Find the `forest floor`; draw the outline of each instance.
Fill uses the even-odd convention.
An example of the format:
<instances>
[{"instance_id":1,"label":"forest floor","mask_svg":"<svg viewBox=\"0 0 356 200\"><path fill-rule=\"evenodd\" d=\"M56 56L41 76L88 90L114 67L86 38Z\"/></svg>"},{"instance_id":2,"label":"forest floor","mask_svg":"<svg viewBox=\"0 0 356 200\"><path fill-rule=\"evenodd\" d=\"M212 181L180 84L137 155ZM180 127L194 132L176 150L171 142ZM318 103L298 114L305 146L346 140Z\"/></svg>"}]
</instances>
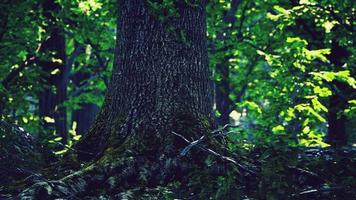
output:
<instances>
[{"instance_id":1,"label":"forest floor","mask_svg":"<svg viewBox=\"0 0 356 200\"><path fill-rule=\"evenodd\" d=\"M356 171L355 158L356 148L351 146L339 148L294 148L282 146L266 146L253 148L248 151L225 152L224 157L220 154L208 156L204 169L198 169L189 173L189 182L174 181L166 185L156 185L152 187L136 187L114 194L105 194L105 188L87 194L67 199L344 199L356 199ZM15 199L18 194L35 183L49 183L55 176L44 173L50 166L56 166L56 158L49 152L36 145L37 144L30 135L17 127L1 122L0 127L0 199ZM222 166L222 168L214 168L214 166Z\"/></svg>"}]
</instances>

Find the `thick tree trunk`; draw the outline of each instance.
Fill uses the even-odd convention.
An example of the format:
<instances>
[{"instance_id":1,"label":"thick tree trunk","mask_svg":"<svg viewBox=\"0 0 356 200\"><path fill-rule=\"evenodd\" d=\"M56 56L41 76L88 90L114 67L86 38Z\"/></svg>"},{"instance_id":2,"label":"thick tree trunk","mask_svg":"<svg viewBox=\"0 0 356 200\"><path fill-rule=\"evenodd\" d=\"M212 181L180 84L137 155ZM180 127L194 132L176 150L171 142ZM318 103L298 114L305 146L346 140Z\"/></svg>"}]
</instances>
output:
<instances>
[{"instance_id":1,"label":"thick tree trunk","mask_svg":"<svg viewBox=\"0 0 356 200\"><path fill-rule=\"evenodd\" d=\"M60 60L56 62L50 61L41 61L40 64L41 65L46 77L44 78L46 87L43 90L39 95L39 115L42 117L50 117L55 119L54 127L58 136L62 137L62 142L66 144L67 138L67 122L66 109L61 104L65 101L67 97L67 93L68 73L69 73L68 66L65 65L66 58L65 49L65 42L63 33L60 28L56 27L57 25L53 16L52 15L51 11L55 11L58 10L58 5L52 0L47 0L43 3L43 7L45 11L45 15L49 21L50 26L49 27L50 37L42 46L41 50L44 52L51 53L49 52L55 53L55 58ZM43 127L47 130L53 128L53 125L42 120ZM50 73L57 69L58 69L59 73L53 75ZM55 91L50 87L54 86Z\"/></svg>"},{"instance_id":2,"label":"thick tree trunk","mask_svg":"<svg viewBox=\"0 0 356 200\"><path fill-rule=\"evenodd\" d=\"M174 180L182 180L191 170L203 165L204 156L198 155L194 149L189 152L189 156L183 158L179 151L188 144L182 138L175 135L177 133L189 139L198 139L210 131L211 125L212 101L208 66L204 3L200 1L197 5L190 5L181 1L175 5L179 13L179 17L169 17L167 21L161 21L145 0L119 0L119 18L116 57L115 67L103 107L90 131L76 147L78 154L78 160L89 160L96 159L81 170L56 181L37 183L19 195L20 198L35 197L41 194L43 198L66 197L81 197L94 194L104 189L106 193L118 199L115 195L129 188L139 187L153 187L160 184L166 184Z\"/></svg>"},{"instance_id":3,"label":"thick tree trunk","mask_svg":"<svg viewBox=\"0 0 356 200\"><path fill-rule=\"evenodd\" d=\"M118 38L115 67L104 105L97 119L87 137L77 147L80 151L90 149L93 154L102 151L106 147L108 136L115 136L116 140L121 142L141 125L149 130L149 124L156 126L152 132L158 136L164 131L165 136L176 126L177 118L190 117L194 118L203 117L210 118L212 106L211 91L209 83L208 60L207 55L205 18L204 9L201 5L194 7L189 6L184 3L175 5L181 14L179 18L170 17L166 23L161 22L158 15L152 14L146 1L142 0L134 1L119 1L119 13ZM90 154L79 154L79 159L90 160ZM124 130L118 131L122 122L125 122ZM183 42L182 34L186 34L187 42ZM175 31L168 31L171 27Z\"/></svg>"}]
</instances>

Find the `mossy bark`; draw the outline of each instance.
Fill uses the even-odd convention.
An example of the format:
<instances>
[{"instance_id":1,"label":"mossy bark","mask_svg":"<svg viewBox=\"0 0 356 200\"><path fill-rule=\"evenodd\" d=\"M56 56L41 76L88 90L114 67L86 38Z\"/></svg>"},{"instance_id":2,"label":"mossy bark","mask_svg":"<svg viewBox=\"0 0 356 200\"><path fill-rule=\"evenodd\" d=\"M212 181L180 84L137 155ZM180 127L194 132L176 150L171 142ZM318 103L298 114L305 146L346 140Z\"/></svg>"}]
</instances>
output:
<instances>
[{"instance_id":1,"label":"mossy bark","mask_svg":"<svg viewBox=\"0 0 356 200\"><path fill-rule=\"evenodd\" d=\"M140 187L153 187L159 185L164 185L175 180L183 180L190 170L202 166L204 162L204 156L199 155L193 148L188 157L181 157L180 150L188 144L172 132L178 133L189 139L198 139L212 128L211 114L212 110L212 104L210 76L208 66L205 15L205 3L201 1L195 5L188 4L183 1L175 1L174 5L178 15L172 16L162 16L151 11L147 0L119 0L119 13L116 56L115 64L110 85L107 92L104 105L90 131L76 147L76 155L79 162L87 162L86 167L59 180L45 183L41 182L34 185L20 194L20 199L32 198L40 194L49 198L57 197L76 198L98 194L102 191L107 195L113 197L125 190Z\"/></svg>"}]
</instances>

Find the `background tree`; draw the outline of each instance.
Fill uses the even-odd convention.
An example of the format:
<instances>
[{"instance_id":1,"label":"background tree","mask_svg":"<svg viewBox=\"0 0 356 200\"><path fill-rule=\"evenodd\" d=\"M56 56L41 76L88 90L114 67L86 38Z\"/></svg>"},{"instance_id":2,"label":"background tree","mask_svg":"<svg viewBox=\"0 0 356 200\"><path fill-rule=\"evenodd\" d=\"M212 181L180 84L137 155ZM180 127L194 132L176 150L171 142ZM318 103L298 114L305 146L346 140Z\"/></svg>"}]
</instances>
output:
<instances>
[{"instance_id":1,"label":"background tree","mask_svg":"<svg viewBox=\"0 0 356 200\"><path fill-rule=\"evenodd\" d=\"M41 50L46 58L48 54L54 55L49 59L42 60L38 63L42 68L44 75L42 79L45 86L39 94L39 116L44 119L49 118L54 119L55 134L62 138L61 140L64 145L67 141L67 113L63 103L67 97L67 86L69 78L70 69L66 62L65 43L65 38L63 29L61 29L55 16L60 8L60 6L52 0L45 0L42 5L44 11L45 21L48 25L46 30L49 34L48 38L41 46ZM42 124L44 129L48 129L50 130L52 123L48 123L43 119Z\"/></svg>"}]
</instances>

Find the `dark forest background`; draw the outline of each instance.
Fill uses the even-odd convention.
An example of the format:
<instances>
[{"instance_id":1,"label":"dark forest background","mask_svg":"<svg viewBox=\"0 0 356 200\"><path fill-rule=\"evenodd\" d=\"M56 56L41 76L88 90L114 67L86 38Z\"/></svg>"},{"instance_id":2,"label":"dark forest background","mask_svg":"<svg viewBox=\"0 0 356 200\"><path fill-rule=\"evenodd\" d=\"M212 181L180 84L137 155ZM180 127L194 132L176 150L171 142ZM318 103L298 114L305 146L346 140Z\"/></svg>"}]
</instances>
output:
<instances>
[{"instance_id":1,"label":"dark forest background","mask_svg":"<svg viewBox=\"0 0 356 200\"><path fill-rule=\"evenodd\" d=\"M255 190L251 194L258 199L279 199L280 195L322 195L333 195L339 192L352 199L350 192L355 186L356 107L355 24L356 9L352 0L210 0L206 6L209 67L212 75L210 84L213 88L214 117L217 128L229 125L224 144L227 155L238 155L249 157L260 169L262 174L254 186ZM73 145L87 134L103 103L113 69L117 32L117 1L111 0L1 0L0 5L0 120L18 127L32 135L40 145L48 150L55 161L72 150ZM240 191L240 186L247 183L237 181L233 171L212 178L202 174L198 181L208 180L212 185L205 194L214 199L228 199L233 191ZM147 0L151 10L163 23L177 14L170 0L156 1ZM1 147L15 140L0 131ZM178 34L183 42L189 44L189 38L183 30ZM307 176L303 180L293 177L293 173L298 177ZM1 150L1 154L12 153Z\"/></svg>"}]
</instances>

